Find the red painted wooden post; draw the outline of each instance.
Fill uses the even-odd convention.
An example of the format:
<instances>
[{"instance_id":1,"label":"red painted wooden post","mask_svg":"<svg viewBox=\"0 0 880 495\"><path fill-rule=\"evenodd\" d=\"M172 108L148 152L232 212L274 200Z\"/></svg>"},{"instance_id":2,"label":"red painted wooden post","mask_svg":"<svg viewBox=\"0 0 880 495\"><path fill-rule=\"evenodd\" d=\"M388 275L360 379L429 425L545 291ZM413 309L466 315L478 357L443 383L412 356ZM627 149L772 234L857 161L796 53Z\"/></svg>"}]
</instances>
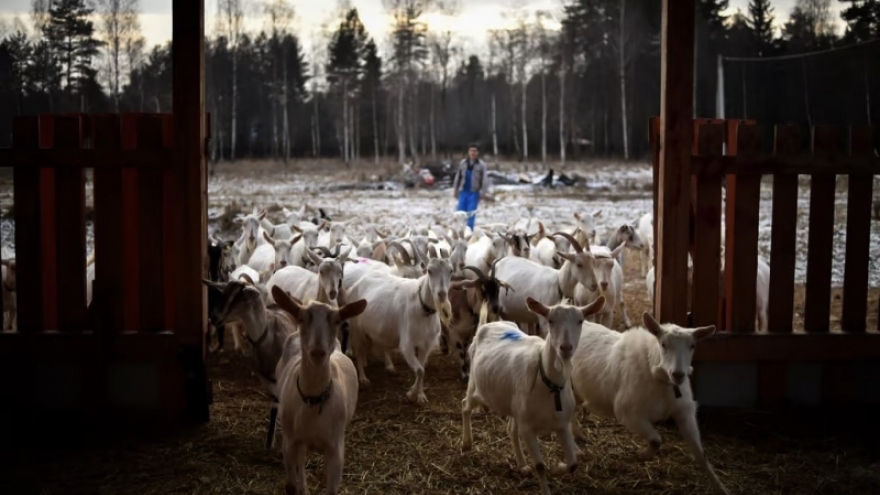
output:
<instances>
[{"instance_id":1,"label":"red painted wooden post","mask_svg":"<svg viewBox=\"0 0 880 495\"><path fill-rule=\"evenodd\" d=\"M174 306L174 265L172 261L177 247L173 234L176 199L174 193L176 175L173 167L169 166L162 170L164 199L162 203L163 215L163 256L164 278L165 312L165 329L170 330L175 329ZM173 114L162 114L162 122L163 136L162 147L168 149L173 148Z\"/></svg>"},{"instance_id":2,"label":"red painted wooden post","mask_svg":"<svg viewBox=\"0 0 880 495\"><path fill-rule=\"evenodd\" d=\"M139 259L140 248L138 240L138 198L139 192L138 183L139 171L134 168L122 168L122 181L123 217L127 220L123 222L124 268L125 300L124 329L133 331L140 328L140 286ZM123 149L137 149L137 120L140 114L121 114L121 144Z\"/></svg>"},{"instance_id":3,"label":"red painted wooden post","mask_svg":"<svg viewBox=\"0 0 880 495\"><path fill-rule=\"evenodd\" d=\"M806 287L804 310L804 329L808 332L828 332L830 328L831 274L832 263L835 204L836 174L813 174L811 179ZM838 154L838 128L830 126L817 126L813 128L812 143L813 156L820 159L833 157Z\"/></svg>"},{"instance_id":4,"label":"red painted wooden post","mask_svg":"<svg viewBox=\"0 0 880 495\"><path fill-rule=\"evenodd\" d=\"M651 257L651 266L656 268L656 247L654 244L658 235L657 229L658 223L659 174L660 158L660 130L661 122L660 117L652 117L649 126L650 132L651 146L653 158L653 177L652 188L653 192L652 203L653 212L652 215L652 228L653 232L652 236ZM652 301L652 310L655 315L659 313L655 301ZM654 294L656 294L656 282L657 278L655 272L654 287Z\"/></svg>"},{"instance_id":5,"label":"red painted wooden post","mask_svg":"<svg viewBox=\"0 0 880 495\"><path fill-rule=\"evenodd\" d=\"M56 172L54 168L45 167L40 169L40 193L41 197L40 212L41 245L40 250L43 267L42 287L43 303L43 328L54 330L58 328L57 307L57 298L56 217L56 201L55 192ZM40 148L46 149L54 147L55 115L38 115L40 132Z\"/></svg>"},{"instance_id":6,"label":"red painted wooden post","mask_svg":"<svg viewBox=\"0 0 880 495\"><path fill-rule=\"evenodd\" d=\"M794 276L796 257L798 198L798 175L790 174L778 174L773 177L771 249L768 312L768 331L776 333L789 333L793 330L794 298ZM775 127L774 154L781 157L793 157L798 155L801 149L799 133L797 126L785 126L779 125Z\"/></svg>"},{"instance_id":7,"label":"red painted wooden post","mask_svg":"<svg viewBox=\"0 0 880 495\"><path fill-rule=\"evenodd\" d=\"M846 332L864 332L866 328L869 262L870 253L871 211L874 177L870 175L849 175L848 186L845 265L843 303L841 319L842 330ZM871 157L873 153L874 128L866 126L854 127L850 127L849 155L855 157Z\"/></svg>"},{"instance_id":8,"label":"red painted wooden post","mask_svg":"<svg viewBox=\"0 0 880 495\"><path fill-rule=\"evenodd\" d=\"M55 209L56 231L54 236L56 259L56 286L58 329L62 331L84 331L86 326L85 245L85 174L81 167L74 165L64 165L55 170ZM82 119L81 115L55 116L53 147L57 149L78 149L83 147L84 141Z\"/></svg>"},{"instance_id":9,"label":"red painted wooden post","mask_svg":"<svg viewBox=\"0 0 880 495\"><path fill-rule=\"evenodd\" d=\"M697 326L717 324L719 300L720 245L721 197L721 174L703 172L694 178L694 220L695 224L693 256L692 325ZM702 156L722 156L724 140L724 125L719 121L701 124L695 129L697 153Z\"/></svg>"},{"instance_id":10,"label":"red painted wooden post","mask_svg":"<svg viewBox=\"0 0 880 495\"><path fill-rule=\"evenodd\" d=\"M164 260L165 256L164 227L164 181L162 169L140 169L138 173L138 196L137 209L140 286L139 303L141 332L156 332L165 330ZM164 146L163 116L141 116L137 122L137 149L160 149Z\"/></svg>"},{"instance_id":11,"label":"red painted wooden post","mask_svg":"<svg viewBox=\"0 0 880 495\"><path fill-rule=\"evenodd\" d=\"M94 186L93 190L95 218L94 225L95 238L94 247L96 255L95 266L95 282L93 286L93 313L101 315L95 322L97 331L101 334L107 335L120 332L124 327L125 306L127 299L124 294L132 289L125 284L124 265L124 248L123 235L124 229L123 204L122 163L117 167L103 167L94 169ZM121 149L121 122L119 114L95 116L93 120L94 139L93 144L96 149Z\"/></svg>"},{"instance_id":12,"label":"red painted wooden post","mask_svg":"<svg viewBox=\"0 0 880 495\"><path fill-rule=\"evenodd\" d=\"M29 276L19 276L16 282L17 314L17 329L24 334L44 330L43 271L41 248L43 236L39 226L41 210L41 177L39 163L24 165L16 165L13 170L13 183L14 217L16 226L31 225L32 228L15 228L16 262L16 271ZM39 148L39 126L37 117L15 117L13 125L13 148L35 150Z\"/></svg>"},{"instance_id":13,"label":"red painted wooden post","mask_svg":"<svg viewBox=\"0 0 880 495\"><path fill-rule=\"evenodd\" d=\"M757 248L761 175L741 174L735 176L734 181L727 181L727 213L726 224L727 230L725 254L726 310L726 329L735 332L755 332L755 305L757 265ZM736 130L736 153L739 158L757 157L762 152L761 131L759 126L739 124Z\"/></svg>"}]
</instances>

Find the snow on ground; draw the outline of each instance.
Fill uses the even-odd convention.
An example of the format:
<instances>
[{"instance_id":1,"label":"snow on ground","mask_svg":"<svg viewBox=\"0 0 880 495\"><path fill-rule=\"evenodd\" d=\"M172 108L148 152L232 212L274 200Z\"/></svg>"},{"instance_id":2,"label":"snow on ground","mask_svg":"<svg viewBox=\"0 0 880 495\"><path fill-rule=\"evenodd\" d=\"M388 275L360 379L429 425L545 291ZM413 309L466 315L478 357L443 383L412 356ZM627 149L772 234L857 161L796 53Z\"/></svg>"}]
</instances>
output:
<instances>
[{"instance_id":1,"label":"snow on ground","mask_svg":"<svg viewBox=\"0 0 880 495\"><path fill-rule=\"evenodd\" d=\"M311 205L323 207L332 218L347 218L354 215L367 215L380 223L392 223L408 219L418 224L443 221L456 207L449 188L427 189L405 189L396 183L378 180L366 185L356 178L341 182L338 175L312 172L297 174L244 173L233 176L227 169L209 181L209 231L216 232L218 227L216 219L233 200L246 212L256 205L262 207L280 206L297 207L305 200ZM652 211L651 188L652 173L649 164L627 164L606 163L599 165L583 165L566 168L566 174L574 171L587 178L586 183L570 187L545 188L535 185L498 185L493 188L494 201L481 201L476 223L511 222L528 217L530 207L535 218L543 221L550 231L574 224L573 213L601 210L599 234L604 237L610 230L625 223L634 224L642 214ZM836 287L843 284L846 234L846 185L838 188L837 199L832 282ZM809 212L809 195L808 180L802 180L798 219L797 256L795 275L797 283L805 283ZM762 188L759 234L759 253L769 261L771 247L772 179L765 178ZM871 226L869 281L871 287L880 287L880 222L873 220ZM14 243L14 222L5 214L0 225L3 246L11 248ZM11 205L11 188L0 193L0 208L6 213ZM91 223L89 223L87 237L90 251L93 244ZM880 192L880 178L875 178L875 202ZM270 208L269 216L277 221L281 213ZM543 174L534 172L529 174L536 183ZM217 232L220 236L231 237L238 232Z\"/></svg>"}]
</instances>

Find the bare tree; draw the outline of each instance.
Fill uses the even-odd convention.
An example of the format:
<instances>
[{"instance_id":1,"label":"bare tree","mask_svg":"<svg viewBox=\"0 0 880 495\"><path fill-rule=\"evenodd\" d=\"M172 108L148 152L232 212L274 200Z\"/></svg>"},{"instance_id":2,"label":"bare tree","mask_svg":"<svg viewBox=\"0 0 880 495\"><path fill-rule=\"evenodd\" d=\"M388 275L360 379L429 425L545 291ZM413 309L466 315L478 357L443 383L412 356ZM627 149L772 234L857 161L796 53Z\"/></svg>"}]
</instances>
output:
<instances>
[{"instance_id":1,"label":"bare tree","mask_svg":"<svg viewBox=\"0 0 880 495\"><path fill-rule=\"evenodd\" d=\"M236 154L237 116L238 92L238 51L244 32L244 11L243 0L218 0L218 14L217 19L218 31L227 38L230 51L232 74L231 116L230 160L235 162Z\"/></svg>"},{"instance_id":2,"label":"bare tree","mask_svg":"<svg viewBox=\"0 0 880 495\"><path fill-rule=\"evenodd\" d=\"M541 76L541 151L542 163L546 168L547 160L547 116L548 106L547 99L546 78L552 55L553 44L548 30L545 26L545 20L550 18L550 14L545 11L536 11L535 26L536 47L540 63Z\"/></svg>"},{"instance_id":3,"label":"bare tree","mask_svg":"<svg viewBox=\"0 0 880 495\"><path fill-rule=\"evenodd\" d=\"M50 18L49 13L49 9L53 0L31 0L31 15L33 27L34 28L33 35L36 38L41 37L44 29L48 23Z\"/></svg>"},{"instance_id":4,"label":"bare tree","mask_svg":"<svg viewBox=\"0 0 880 495\"><path fill-rule=\"evenodd\" d=\"M139 0L98 0L98 12L101 18L100 30L106 48L108 85L114 104L115 111L119 113L119 105L121 82L124 75L131 73L132 67L125 67L126 63L131 61L131 53L135 43L142 39L138 17L139 11Z\"/></svg>"},{"instance_id":5,"label":"bare tree","mask_svg":"<svg viewBox=\"0 0 880 495\"><path fill-rule=\"evenodd\" d=\"M289 101L288 92L288 64L287 43L282 42L288 32L294 17L294 10L287 0L265 0L264 9L271 32L271 45L273 53L272 93L272 115L273 155L277 157L280 147L283 152L284 161L286 165L290 157L290 138L288 108ZM279 144L278 127L278 110L280 106L282 114L281 121L281 139ZM279 82L277 67L280 63L281 67L281 79Z\"/></svg>"},{"instance_id":6,"label":"bare tree","mask_svg":"<svg viewBox=\"0 0 880 495\"><path fill-rule=\"evenodd\" d=\"M454 37L452 31L448 29L444 31L429 34L429 44L434 64L440 73L440 107L441 111L440 120L442 124L441 134L445 137L445 127L447 108L447 92L451 59L458 51L458 47L453 44ZM434 84L431 84L431 104L430 127L432 159L437 160L436 142L437 140L434 89ZM442 14L451 17L459 13L461 6L460 2L456 0L438 1L436 10Z\"/></svg>"}]
</instances>

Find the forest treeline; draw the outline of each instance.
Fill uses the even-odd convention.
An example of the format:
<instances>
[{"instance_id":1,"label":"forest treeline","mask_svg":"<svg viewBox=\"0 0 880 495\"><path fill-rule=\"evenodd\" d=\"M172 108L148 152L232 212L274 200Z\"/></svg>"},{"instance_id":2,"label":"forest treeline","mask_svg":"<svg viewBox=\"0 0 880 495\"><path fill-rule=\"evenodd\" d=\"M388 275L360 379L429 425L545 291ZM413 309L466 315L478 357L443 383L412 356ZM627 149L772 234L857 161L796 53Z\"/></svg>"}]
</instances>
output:
<instances>
[{"instance_id":1,"label":"forest treeline","mask_svg":"<svg viewBox=\"0 0 880 495\"><path fill-rule=\"evenodd\" d=\"M422 162L461 154L469 142L479 143L484 152L537 162L587 156L643 157L647 150L647 118L660 113L660 0L570 0L558 13L509 8L510 28L489 31L489 46L480 53L466 53L456 32L433 29L424 20L433 11L455 16L462 3L433 0L382 0L391 20L390 40L377 40L367 31L355 8L342 8L328 35L312 53L304 53L300 36L293 28L294 10L286 0L217 0L217 27L206 40L206 104L212 118L211 160L337 156L351 164L388 157ZM770 0L750 0L747 10L726 15L728 0L696 0L695 113L699 116L717 116L719 79L724 83L724 116L755 118L765 122L877 124L880 119L880 43L870 43L880 37L880 0L846 0L839 21L832 13L831 0L797 0L781 30L775 28L778 15ZM171 112L171 43L147 47L139 26L139 0L33 0L29 27L19 21L0 28L0 146L10 146L13 116L51 112ZM245 30L245 14L265 18L259 32ZM795 56L830 49L826 55ZM793 56L765 63L760 58ZM719 64L719 56L734 58Z\"/></svg>"}]
</instances>

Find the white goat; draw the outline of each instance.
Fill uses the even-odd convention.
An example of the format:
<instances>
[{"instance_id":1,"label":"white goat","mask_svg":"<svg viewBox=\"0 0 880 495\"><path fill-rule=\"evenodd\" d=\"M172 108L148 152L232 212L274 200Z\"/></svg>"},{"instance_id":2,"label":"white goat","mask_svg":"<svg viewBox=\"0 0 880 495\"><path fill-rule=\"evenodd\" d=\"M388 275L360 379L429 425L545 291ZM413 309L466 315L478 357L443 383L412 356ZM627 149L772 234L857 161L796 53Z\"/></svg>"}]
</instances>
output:
<instances>
[{"instance_id":1,"label":"white goat","mask_svg":"<svg viewBox=\"0 0 880 495\"><path fill-rule=\"evenodd\" d=\"M266 285L269 303L277 303L273 297L272 287L278 286L288 294L298 300L306 302L313 300L328 304L336 303L343 282L343 264L347 258L350 247L344 249L337 258L322 258L310 250L306 251L318 268L317 273L299 266L288 266L280 269L273 274Z\"/></svg>"},{"instance_id":2,"label":"white goat","mask_svg":"<svg viewBox=\"0 0 880 495\"><path fill-rule=\"evenodd\" d=\"M692 371L691 362L696 342L712 335L715 331L714 325L690 329L671 324L660 325L647 311L642 318L644 327L636 327L621 333L590 322L583 323L579 347L574 351L572 381L577 405L585 404L589 412L616 420L649 444L639 454L639 459L648 460L655 456L661 444L661 438L653 424L673 417L686 444L717 493L728 494L727 490L717 477L702 448L696 418L696 406L688 376ZM577 438L585 440L586 436L577 423L576 416L572 416L572 429Z\"/></svg>"},{"instance_id":3,"label":"white goat","mask_svg":"<svg viewBox=\"0 0 880 495\"><path fill-rule=\"evenodd\" d=\"M347 279L342 283L350 300L365 299L371 302L366 312L351 320L352 346L356 358L361 385L369 385L364 368L372 344L384 349L398 348L416 376L415 382L407 393L407 399L423 406L427 401L424 391L424 368L439 339L442 319L448 322L451 318L451 309L448 297L452 269L448 261L434 258L428 262L423 275L417 279L406 279L386 273L369 271L349 287Z\"/></svg>"},{"instance_id":4,"label":"white goat","mask_svg":"<svg viewBox=\"0 0 880 495\"><path fill-rule=\"evenodd\" d=\"M580 284L575 287L573 302L580 305L589 303L598 298L600 294L605 294L606 302L602 310L594 315L591 320L610 328L612 327L615 310L619 307L621 311L624 324L624 328L629 328L631 323L626 310L625 302L622 295L623 283L623 271L616 258L624 248L626 244L620 244L612 251L606 246L590 246L594 257L594 271L600 290L592 291Z\"/></svg>"},{"instance_id":5,"label":"white goat","mask_svg":"<svg viewBox=\"0 0 880 495\"><path fill-rule=\"evenodd\" d=\"M517 468L524 472L528 470L521 447L520 438L524 440L533 462L543 495L550 493L546 477L546 469L538 441L540 435L555 433L564 450L565 462L559 465L558 470L573 473L577 468L577 449L571 429L576 403L572 392L570 360L579 347L581 325L586 317L601 309L605 299L601 297L587 307L575 307L563 303L549 307L528 296L525 301L529 310L551 322L546 340L539 337L526 335L510 323L502 321L481 325L469 349L472 368L465 397L462 401L462 450L471 450L473 443L471 417L473 408L480 406L508 418L508 431L513 447Z\"/></svg>"},{"instance_id":6,"label":"white goat","mask_svg":"<svg viewBox=\"0 0 880 495\"><path fill-rule=\"evenodd\" d=\"M495 275L506 282L513 290L502 295L501 302L503 309L502 317L526 327L536 325L541 336L546 335L548 322L529 309L526 303L526 297L530 296L546 305L557 305L565 298L572 298L576 285L579 283L595 291L598 287L593 265L595 261L590 249L584 250L574 238L565 233L556 233L552 236L567 236L575 249L575 253L558 253L565 261L559 269L543 266L521 257L507 257L499 261L495 270Z\"/></svg>"},{"instance_id":7,"label":"white goat","mask_svg":"<svg viewBox=\"0 0 880 495\"><path fill-rule=\"evenodd\" d=\"M287 238L276 238L264 232L264 236L267 242L272 245L275 251L275 267L279 269L283 268L289 265L294 266L298 266L293 255L293 247L301 240L303 236L290 234Z\"/></svg>"},{"instance_id":8,"label":"white goat","mask_svg":"<svg viewBox=\"0 0 880 495\"><path fill-rule=\"evenodd\" d=\"M257 247L246 264L261 273L268 271L270 274L274 272L276 267L276 252L274 246L268 242L270 238L264 230L262 233L265 242Z\"/></svg>"},{"instance_id":9,"label":"white goat","mask_svg":"<svg viewBox=\"0 0 880 495\"><path fill-rule=\"evenodd\" d=\"M582 213L576 212L572 214L576 221L576 226L571 233L582 245L591 244L596 244L596 219L601 216L602 210L595 210L591 213Z\"/></svg>"},{"instance_id":10,"label":"white goat","mask_svg":"<svg viewBox=\"0 0 880 495\"><path fill-rule=\"evenodd\" d=\"M637 224L637 231L642 243L643 247L640 253L640 265L642 275L645 276L649 268L653 266L654 248L653 221L653 212L648 212L640 217Z\"/></svg>"},{"instance_id":11,"label":"white goat","mask_svg":"<svg viewBox=\"0 0 880 495\"><path fill-rule=\"evenodd\" d=\"M239 250L238 265L246 264L258 246L265 244L265 240L263 236L264 230L261 224L266 215L266 210L261 211L255 206L253 212L247 215L235 218L234 222L241 224L242 228L242 234L236 242L239 246Z\"/></svg>"},{"instance_id":12,"label":"white goat","mask_svg":"<svg viewBox=\"0 0 880 495\"><path fill-rule=\"evenodd\" d=\"M271 292L280 307L298 323L299 331L287 337L276 371L278 379L279 400L278 412L280 416L283 439L282 451L286 477L286 492L308 495L306 464L308 449L313 449L323 453L325 458L326 492L334 495L338 492L343 473L345 431L354 416L358 397L357 372L351 360L341 352L336 337L339 328L344 321L362 313L367 306L367 300L359 300L345 305L337 309L321 302L312 302L306 305L286 295L277 285Z\"/></svg>"},{"instance_id":13,"label":"white goat","mask_svg":"<svg viewBox=\"0 0 880 495\"><path fill-rule=\"evenodd\" d=\"M465 265L476 267L485 273L489 272L495 261L506 257L508 252L506 241L501 235L490 233L485 233L477 239L472 238L470 243L468 244L465 259ZM470 279L477 279L476 275L468 272L465 276Z\"/></svg>"}]
</instances>

